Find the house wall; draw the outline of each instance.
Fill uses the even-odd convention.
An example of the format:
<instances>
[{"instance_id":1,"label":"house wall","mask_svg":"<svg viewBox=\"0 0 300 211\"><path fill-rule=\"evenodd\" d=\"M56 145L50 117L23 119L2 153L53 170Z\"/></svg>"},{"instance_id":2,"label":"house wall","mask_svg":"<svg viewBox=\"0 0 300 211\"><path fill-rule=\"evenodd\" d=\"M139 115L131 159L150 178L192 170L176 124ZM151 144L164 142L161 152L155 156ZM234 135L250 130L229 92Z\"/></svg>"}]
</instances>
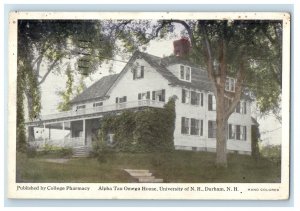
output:
<instances>
[{"instance_id":1,"label":"house wall","mask_svg":"<svg viewBox=\"0 0 300 211\"><path fill-rule=\"evenodd\" d=\"M157 91L165 88L166 92L165 98L166 102L171 95L170 90L170 86L168 86L168 81L165 79L153 68L147 62L142 59L135 60L142 66L144 66L144 78L138 79L133 80L133 74L130 69L124 70L124 75L117 81L108 94L109 98L105 103L111 104L115 104L116 97L120 97L127 96L127 102L134 101L138 101L138 93L142 93L145 92L150 91L150 99L152 99L152 91Z\"/></svg>"},{"instance_id":2,"label":"house wall","mask_svg":"<svg viewBox=\"0 0 300 211\"><path fill-rule=\"evenodd\" d=\"M208 138L208 120L215 121L216 119L216 111L208 111L208 92L202 92L204 97L203 102L203 107L199 105L195 105L185 104L181 102L182 96L182 87L174 87L174 93L179 97L176 103L176 120L174 136L174 143L176 149L180 149L206 151L215 151L216 145L216 138ZM227 149L230 151L237 151L244 154L251 154L251 115L250 104L251 103L247 102L247 114L233 113L228 120L228 124L247 126L247 140L227 140ZM203 136L193 135L181 134L181 117L192 118L203 120Z\"/></svg>"},{"instance_id":3,"label":"house wall","mask_svg":"<svg viewBox=\"0 0 300 211\"><path fill-rule=\"evenodd\" d=\"M196 150L211 151L215 151L216 145L216 138L208 138L208 121L210 120L215 121L216 117L215 111L208 111L208 92L203 91L204 97L203 102L203 106L199 105L183 104L182 101L182 88L178 87L170 86L168 81L164 78L153 68L147 62L142 59L137 59L136 62L138 62L140 66L144 66L144 78L133 80L133 74L130 67L124 70L121 74L123 74L113 86L108 93L109 97L107 100L103 101L103 106L116 104L116 97L120 97L127 96L127 102L136 101L138 100L138 93L150 91L151 93L150 99L152 99L152 91L165 89L165 101L167 102L170 97L175 95L179 98L176 101L176 118L174 136L174 144L176 149ZM251 152L251 112L250 103L247 101L247 114L242 114L234 113L230 116L228 124L247 126L247 140L227 140L227 147L229 151L238 151L239 153L250 154ZM203 120L203 136L181 134L181 117L192 118ZM171 72L178 77L179 77L180 64L168 66L168 68ZM91 130L88 125L86 125L87 142L91 143ZM86 103L86 108L93 108L93 101Z\"/></svg>"}]
</instances>

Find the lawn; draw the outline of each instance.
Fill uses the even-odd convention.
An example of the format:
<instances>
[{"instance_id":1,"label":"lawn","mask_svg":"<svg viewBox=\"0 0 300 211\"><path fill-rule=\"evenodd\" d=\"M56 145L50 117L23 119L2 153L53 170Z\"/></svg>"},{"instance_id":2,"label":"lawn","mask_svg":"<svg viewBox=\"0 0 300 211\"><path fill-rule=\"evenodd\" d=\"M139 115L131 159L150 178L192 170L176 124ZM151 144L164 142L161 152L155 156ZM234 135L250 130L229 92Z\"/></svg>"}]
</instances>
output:
<instances>
[{"instance_id":1,"label":"lawn","mask_svg":"<svg viewBox=\"0 0 300 211\"><path fill-rule=\"evenodd\" d=\"M78 182L89 183L109 183L118 182L125 183L134 181L130 177L123 169L148 169L158 178L163 178L164 182L175 183L251 183L255 182L260 183L268 183L280 182L280 164L263 158L256 161L251 157L246 155L228 154L228 169L216 168L214 164L215 157L215 153L203 152L181 151L176 151L168 153L116 153L108 157L106 162L100 162L95 158L73 158L65 163L50 163L45 161L46 156L37 156L33 158L28 158L23 155L18 155L17 168L17 182L37 182L41 183L62 182L74 183Z\"/></svg>"}]
</instances>

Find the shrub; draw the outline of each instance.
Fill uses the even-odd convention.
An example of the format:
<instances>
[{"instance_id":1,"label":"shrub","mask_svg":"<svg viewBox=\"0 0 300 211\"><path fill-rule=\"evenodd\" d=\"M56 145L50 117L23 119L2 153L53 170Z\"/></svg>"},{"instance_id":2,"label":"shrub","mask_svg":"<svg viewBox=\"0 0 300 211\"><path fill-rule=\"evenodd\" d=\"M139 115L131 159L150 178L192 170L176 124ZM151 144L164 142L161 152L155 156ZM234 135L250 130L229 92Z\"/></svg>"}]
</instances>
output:
<instances>
[{"instance_id":1,"label":"shrub","mask_svg":"<svg viewBox=\"0 0 300 211\"><path fill-rule=\"evenodd\" d=\"M102 158L104 154L112 154L113 151L138 152L162 152L174 150L173 137L175 126L175 100L173 97L164 107L163 109L155 108L148 108L144 110L136 112L130 111L126 111L119 115L112 115L104 117L99 130L98 138L94 143L94 154ZM108 134L114 134L114 142L107 148L108 142L107 138Z\"/></svg>"}]
</instances>

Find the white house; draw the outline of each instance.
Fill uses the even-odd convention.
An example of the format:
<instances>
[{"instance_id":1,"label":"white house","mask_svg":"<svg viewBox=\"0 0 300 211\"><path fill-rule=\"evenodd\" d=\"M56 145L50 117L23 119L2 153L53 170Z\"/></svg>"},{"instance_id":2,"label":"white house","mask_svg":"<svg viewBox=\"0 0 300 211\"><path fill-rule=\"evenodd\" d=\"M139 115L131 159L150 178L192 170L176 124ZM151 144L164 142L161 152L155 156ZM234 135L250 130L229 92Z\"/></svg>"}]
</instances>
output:
<instances>
[{"instance_id":1,"label":"white house","mask_svg":"<svg viewBox=\"0 0 300 211\"><path fill-rule=\"evenodd\" d=\"M214 96L212 92L212 85L208 78L206 71L178 57L174 56L163 58L158 57L137 51L133 55L124 68L120 73L103 77L85 90L78 96L72 100L72 110L51 115L41 116L39 120L26 123L30 127L41 127L50 132L40 140L33 143L39 146L46 144L50 144L62 146L91 146L92 138L96 133L99 127L102 117L108 113L114 112L118 113L128 109L141 109L147 107L163 107L170 97L177 96L176 105L176 118L174 136L174 143L175 149L204 151L215 151L216 147L216 105ZM251 117L250 101L244 98L237 107L235 112L231 115L228 121L228 135L227 148L229 152L237 152L243 154L251 154L251 126L257 124ZM52 140L50 134L51 128L60 129L70 132L61 140ZM226 84L226 91L235 92L235 79L229 77Z\"/></svg>"}]
</instances>

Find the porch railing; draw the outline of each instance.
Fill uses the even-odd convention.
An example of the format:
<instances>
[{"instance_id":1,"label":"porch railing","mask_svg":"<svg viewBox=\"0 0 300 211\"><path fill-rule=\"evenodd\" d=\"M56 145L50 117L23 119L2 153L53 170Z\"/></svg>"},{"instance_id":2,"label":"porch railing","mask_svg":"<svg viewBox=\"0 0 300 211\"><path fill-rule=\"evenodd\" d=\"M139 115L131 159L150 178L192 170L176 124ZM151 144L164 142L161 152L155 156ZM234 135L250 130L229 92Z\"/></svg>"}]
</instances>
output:
<instances>
[{"instance_id":1,"label":"porch railing","mask_svg":"<svg viewBox=\"0 0 300 211\"><path fill-rule=\"evenodd\" d=\"M73 138L67 138L55 140L43 139L39 139L34 141L28 142L30 146L39 149L41 149L47 146L62 147L72 148L85 145L85 141L83 137L77 137Z\"/></svg>"},{"instance_id":2,"label":"porch railing","mask_svg":"<svg viewBox=\"0 0 300 211\"><path fill-rule=\"evenodd\" d=\"M117 104L108 105L90 108L74 110L70 111L62 112L60 112L53 114L44 115L40 116L39 120L47 120L63 118L68 117L73 117L90 114L96 113L100 113L105 112L122 110L126 109L142 107L146 106L151 107L161 108L164 106L164 102L157 101L147 99L149 100L143 100L126 102ZM31 121L26 121L29 122Z\"/></svg>"}]
</instances>

